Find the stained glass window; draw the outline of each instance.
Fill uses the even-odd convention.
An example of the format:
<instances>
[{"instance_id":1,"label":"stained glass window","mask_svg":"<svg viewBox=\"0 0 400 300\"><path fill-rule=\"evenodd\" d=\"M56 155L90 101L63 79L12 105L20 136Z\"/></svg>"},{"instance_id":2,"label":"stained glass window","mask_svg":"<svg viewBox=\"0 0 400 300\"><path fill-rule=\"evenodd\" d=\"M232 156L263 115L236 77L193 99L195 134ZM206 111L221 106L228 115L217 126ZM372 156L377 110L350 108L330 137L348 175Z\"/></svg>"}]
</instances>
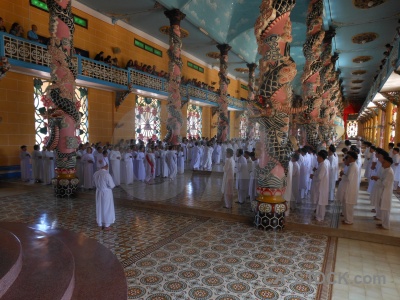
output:
<instances>
[{"instance_id":1,"label":"stained glass window","mask_svg":"<svg viewBox=\"0 0 400 300\"><path fill-rule=\"evenodd\" d=\"M196 137L197 138L202 136L202 107L190 104L188 105L187 114L187 136L188 138L192 137Z\"/></svg>"},{"instance_id":2,"label":"stained glass window","mask_svg":"<svg viewBox=\"0 0 400 300\"><path fill-rule=\"evenodd\" d=\"M353 138L357 137L358 131L358 122L354 120L355 121L348 121L347 124L347 137L349 138Z\"/></svg>"},{"instance_id":3,"label":"stained glass window","mask_svg":"<svg viewBox=\"0 0 400 300\"><path fill-rule=\"evenodd\" d=\"M35 118L35 128L36 136L35 138L36 144L40 145L44 143L45 138L48 134L47 125L47 116L48 112L42 100L45 95L45 91L49 85L49 82L35 77L34 82L34 96ZM89 137L88 132L89 125L88 118L88 106L87 89L82 87L76 87L75 91L76 99L80 104L79 110L81 117L80 127L79 132L77 129L77 136L79 135L82 143L87 142Z\"/></svg>"},{"instance_id":4,"label":"stained glass window","mask_svg":"<svg viewBox=\"0 0 400 300\"><path fill-rule=\"evenodd\" d=\"M243 112L240 116L240 128L239 126L240 133L239 131L240 138L245 139L247 136L248 123L249 121L247 112Z\"/></svg>"},{"instance_id":5,"label":"stained glass window","mask_svg":"<svg viewBox=\"0 0 400 300\"><path fill-rule=\"evenodd\" d=\"M143 140L151 139L156 140L160 138L160 112L161 104L160 100L155 99L147 97L138 96L136 97L135 120L135 138Z\"/></svg>"}]
</instances>

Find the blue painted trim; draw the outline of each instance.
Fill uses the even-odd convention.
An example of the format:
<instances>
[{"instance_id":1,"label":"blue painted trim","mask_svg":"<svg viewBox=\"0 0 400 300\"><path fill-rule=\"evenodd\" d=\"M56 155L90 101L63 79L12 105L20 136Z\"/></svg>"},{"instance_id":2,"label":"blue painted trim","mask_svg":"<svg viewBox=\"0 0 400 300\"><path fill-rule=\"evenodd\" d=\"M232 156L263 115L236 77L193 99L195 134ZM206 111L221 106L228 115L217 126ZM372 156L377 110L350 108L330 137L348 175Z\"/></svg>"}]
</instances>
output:
<instances>
[{"instance_id":1,"label":"blue painted trim","mask_svg":"<svg viewBox=\"0 0 400 300\"><path fill-rule=\"evenodd\" d=\"M7 170L16 170L20 171L20 165L11 165L9 166L0 166L0 171Z\"/></svg>"},{"instance_id":2,"label":"blue painted trim","mask_svg":"<svg viewBox=\"0 0 400 300\"><path fill-rule=\"evenodd\" d=\"M11 65L29 69L32 69L48 73L50 73L50 68L46 66L43 66L27 62L22 61L15 59L9 58L8 60Z\"/></svg>"},{"instance_id":3,"label":"blue painted trim","mask_svg":"<svg viewBox=\"0 0 400 300\"><path fill-rule=\"evenodd\" d=\"M208 104L212 105L210 106L219 107L217 106L219 105L214 102L208 101L210 100L206 100L199 98L190 96L189 99L192 100Z\"/></svg>"},{"instance_id":4,"label":"blue painted trim","mask_svg":"<svg viewBox=\"0 0 400 300\"><path fill-rule=\"evenodd\" d=\"M106 63L94 60L94 59L83 57L79 55L74 55L77 59L77 79L101 85L110 87L114 89L128 91L132 79L130 69L117 68ZM127 86L99 79L82 75L83 65L83 61L86 61L110 68L113 68L126 73L128 82ZM157 90L143 86L132 85L134 88L140 90L168 97L169 93L165 91L165 87L168 82L165 78L161 78L157 76L141 71L135 69L136 72L161 81L162 90ZM36 70L47 73L51 71L49 67L19 60L13 58L9 58L9 63L13 66L17 66L23 68ZM14 40L38 46L47 50L47 45L25 39L8 34L9 33L0 32L0 56L5 56L4 41L4 36L8 36ZM199 102L210 104L213 106L218 106L218 104L209 100L210 96L216 94L216 93L193 86L195 88L201 90L205 93L206 99L196 98L191 98ZM181 89L185 90L185 94L188 95L188 90L190 85L181 85ZM228 104L228 107L243 110L243 108L233 106ZM187 100L188 96L182 96L182 100Z\"/></svg>"},{"instance_id":5,"label":"blue painted trim","mask_svg":"<svg viewBox=\"0 0 400 300\"><path fill-rule=\"evenodd\" d=\"M128 90L128 87L124 85L117 84L99 79L94 78L82 75L78 75L77 78L78 79L85 81L107 86L112 87L119 90Z\"/></svg>"}]
</instances>

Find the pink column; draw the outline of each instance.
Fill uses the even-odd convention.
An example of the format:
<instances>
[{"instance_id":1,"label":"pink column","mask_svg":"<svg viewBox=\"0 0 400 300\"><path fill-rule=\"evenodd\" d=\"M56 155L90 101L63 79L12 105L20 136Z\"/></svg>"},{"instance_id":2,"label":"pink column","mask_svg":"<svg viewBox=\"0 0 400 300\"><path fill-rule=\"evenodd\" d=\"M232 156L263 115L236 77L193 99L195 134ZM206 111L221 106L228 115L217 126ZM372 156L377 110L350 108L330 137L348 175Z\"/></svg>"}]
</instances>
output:
<instances>
[{"instance_id":1,"label":"pink column","mask_svg":"<svg viewBox=\"0 0 400 300\"><path fill-rule=\"evenodd\" d=\"M169 62L168 104L167 106L168 112L167 129L167 133L165 137L165 141L173 145L179 145L181 142L181 138L180 133L183 121L181 110L181 98L180 91L182 63L181 56L181 52L182 42L181 37L180 22L184 19L186 15L176 8L172 10L168 10L164 12L166 16L170 21L169 36L169 44L170 46L168 50Z\"/></svg>"},{"instance_id":2,"label":"pink column","mask_svg":"<svg viewBox=\"0 0 400 300\"><path fill-rule=\"evenodd\" d=\"M248 104L248 109L249 115L250 117L254 115L256 111L253 111L253 107L254 107L253 103L255 100L255 71L257 67L257 64L253 63L249 64L246 64L249 70L248 87L248 98L247 96ZM246 136L249 138L254 138L254 122L255 121L250 118L249 117L248 123L248 127L246 131L247 132Z\"/></svg>"},{"instance_id":3,"label":"pink column","mask_svg":"<svg viewBox=\"0 0 400 300\"><path fill-rule=\"evenodd\" d=\"M228 44L220 44L216 46L220 51L220 56L219 87L219 96L217 101L218 105L219 114L217 132L217 138L218 142L224 142L227 138L229 126L228 109L228 103L227 96L228 92L227 92L230 81L227 76L228 72L227 71L228 67L227 62L228 64L228 53L231 48Z\"/></svg>"},{"instance_id":4,"label":"pink column","mask_svg":"<svg viewBox=\"0 0 400 300\"><path fill-rule=\"evenodd\" d=\"M319 125L318 120L320 111L320 107L322 103L320 83L320 71L323 65L320 60L321 52L321 45L325 34L322 29L323 23L322 14L323 16L323 0L311 0L308 7L307 22L307 35L305 44L303 46L303 50L306 60L302 77L303 99L307 108L301 117L300 120L306 133L306 143L316 149L317 149L321 141L319 137Z\"/></svg>"},{"instance_id":5,"label":"pink column","mask_svg":"<svg viewBox=\"0 0 400 300\"><path fill-rule=\"evenodd\" d=\"M53 185L57 196L60 197L70 196L74 194L79 181L75 176L76 155L75 151L80 141L75 132L79 129L80 119L79 111L80 103L75 97L75 68L72 62L74 24L71 12L71 0L47 0L50 24L49 28L50 34L50 43L48 47L48 51L51 57L51 79L52 83L48 88L46 95L42 100L47 109L49 115L48 122L48 126L50 134L45 141L48 149L54 150L56 159L56 170L57 178L53 179Z\"/></svg>"},{"instance_id":6,"label":"pink column","mask_svg":"<svg viewBox=\"0 0 400 300\"><path fill-rule=\"evenodd\" d=\"M289 52L289 44L292 40L290 14L295 4L295 0L263 0L260 9L260 15L255 24L255 34L258 44L258 51L262 57L260 61L260 78L259 93L254 110L259 113L252 118L260 123L260 141L256 145L256 155L259 159L259 165L257 169L257 200L252 202L252 207L255 212L255 225L265 229L282 229L284 225L286 203L282 196L286 188L286 176L293 147L288 135L289 129L289 115L301 112L304 108L292 108L292 90L291 83L296 75L296 66Z\"/></svg>"}]
</instances>

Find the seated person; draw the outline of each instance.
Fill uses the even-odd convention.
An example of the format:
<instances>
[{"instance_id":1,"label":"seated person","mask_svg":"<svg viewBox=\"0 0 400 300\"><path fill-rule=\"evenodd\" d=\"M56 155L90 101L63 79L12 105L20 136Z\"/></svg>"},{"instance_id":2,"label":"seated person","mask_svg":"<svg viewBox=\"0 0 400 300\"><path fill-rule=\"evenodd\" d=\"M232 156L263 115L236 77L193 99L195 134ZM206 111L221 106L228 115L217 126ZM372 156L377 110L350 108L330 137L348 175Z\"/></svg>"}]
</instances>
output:
<instances>
[{"instance_id":1,"label":"seated person","mask_svg":"<svg viewBox=\"0 0 400 300\"><path fill-rule=\"evenodd\" d=\"M96 55L94 59L95 60L100 61L104 61L104 57L103 56L104 52L102 51L97 54Z\"/></svg>"},{"instance_id":2,"label":"seated person","mask_svg":"<svg viewBox=\"0 0 400 300\"><path fill-rule=\"evenodd\" d=\"M0 32L6 32L6 29L4 25L4 21L2 17L0 17Z\"/></svg>"},{"instance_id":3,"label":"seated person","mask_svg":"<svg viewBox=\"0 0 400 300\"><path fill-rule=\"evenodd\" d=\"M111 64L111 57L109 54L104 60L105 63Z\"/></svg>"},{"instance_id":4,"label":"seated person","mask_svg":"<svg viewBox=\"0 0 400 300\"><path fill-rule=\"evenodd\" d=\"M19 23L15 22L12 25L9 33L15 36L19 37L23 37L23 35L24 31L22 27Z\"/></svg>"},{"instance_id":5,"label":"seated person","mask_svg":"<svg viewBox=\"0 0 400 300\"><path fill-rule=\"evenodd\" d=\"M127 69L130 68L134 68L134 65L133 60L130 59L127 63L125 68Z\"/></svg>"},{"instance_id":6,"label":"seated person","mask_svg":"<svg viewBox=\"0 0 400 300\"><path fill-rule=\"evenodd\" d=\"M28 31L27 38L30 40L37 42L41 42L41 41L38 36L37 34L37 30L38 30L36 25L33 24L30 31Z\"/></svg>"}]
</instances>

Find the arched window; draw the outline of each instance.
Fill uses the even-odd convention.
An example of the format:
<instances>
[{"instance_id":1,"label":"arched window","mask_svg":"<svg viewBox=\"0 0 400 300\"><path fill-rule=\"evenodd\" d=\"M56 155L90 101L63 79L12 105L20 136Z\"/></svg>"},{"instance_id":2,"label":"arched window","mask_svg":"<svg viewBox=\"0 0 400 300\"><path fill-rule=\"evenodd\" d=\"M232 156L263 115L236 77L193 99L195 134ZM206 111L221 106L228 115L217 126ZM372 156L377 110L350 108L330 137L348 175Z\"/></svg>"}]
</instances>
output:
<instances>
[{"instance_id":1,"label":"arched window","mask_svg":"<svg viewBox=\"0 0 400 300\"><path fill-rule=\"evenodd\" d=\"M40 145L44 143L45 137L48 135L47 124L48 113L47 108L44 103L45 98L44 98L46 90L50 83L38 78L34 78L34 96L35 118L35 129L36 135L35 140L36 144ZM88 132L89 125L88 116L88 107L87 88L81 87L76 87L75 92L76 101L80 103L79 110L81 116L80 129L78 129L76 134L80 137L82 143L87 142L89 137Z\"/></svg>"},{"instance_id":2,"label":"arched window","mask_svg":"<svg viewBox=\"0 0 400 300\"><path fill-rule=\"evenodd\" d=\"M202 135L202 107L193 105L192 104L188 104L187 115L187 137L201 137Z\"/></svg>"},{"instance_id":3,"label":"arched window","mask_svg":"<svg viewBox=\"0 0 400 300\"><path fill-rule=\"evenodd\" d=\"M155 99L147 97L138 96L136 97L135 118L135 138L143 140L151 139L156 140L160 138L160 109L161 105L160 100Z\"/></svg>"},{"instance_id":4,"label":"arched window","mask_svg":"<svg viewBox=\"0 0 400 300\"><path fill-rule=\"evenodd\" d=\"M240 138L245 139L247 137L247 133L248 125L249 121L247 112L243 112L240 116L240 124L239 131Z\"/></svg>"},{"instance_id":5,"label":"arched window","mask_svg":"<svg viewBox=\"0 0 400 300\"><path fill-rule=\"evenodd\" d=\"M357 137L358 131L358 122L354 120L352 121L348 121L347 124L347 137L349 138L353 138Z\"/></svg>"}]
</instances>

